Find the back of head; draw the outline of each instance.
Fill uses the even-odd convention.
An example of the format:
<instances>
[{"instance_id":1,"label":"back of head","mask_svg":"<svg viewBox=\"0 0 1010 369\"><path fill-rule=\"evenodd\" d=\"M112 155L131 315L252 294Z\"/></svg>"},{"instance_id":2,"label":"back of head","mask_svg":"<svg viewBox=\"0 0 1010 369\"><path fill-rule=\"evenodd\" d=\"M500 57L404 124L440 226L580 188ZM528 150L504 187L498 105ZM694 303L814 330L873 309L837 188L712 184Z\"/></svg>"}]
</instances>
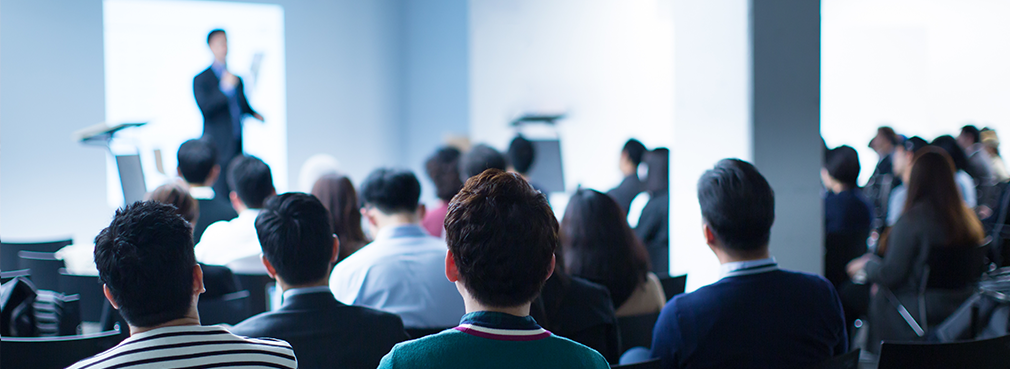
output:
<instances>
[{"instance_id":1,"label":"back of head","mask_svg":"<svg viewBox=\"0 0 1010 369\"><path fill-rule=\"evenodd\" d=\"M426 160L425 167L428 175L434 183L436 188L437 196L440 200L447 202L462 188L462 181L460 178L460 167L459 163L461 155L460 151L453 147L447 146L439 149L431 156Z\"/></svg>"},{"instance_id":2,"label":"back of head","mask_svg":"<svg viewBox=\"0 0 1010 369\"><path fill-rule=\"evenodd\" d=\"M969 142L973 144L981 142L980 134L980 130L973 125L967 125L961 128L960 135L964 136L969 139Z\"/></svg>"},{"instance_id":3,"label":"back of head","mask_svg":"<svg viewBox=\"0 0 1010 369\"><path fill-rule=\"evenodd\" d=\"M904 210L907 215L913 207L923 204L931 208L943 217L942 221L948 230L949 243L961 246L974 246L980 243L982 238L981 230L970 220L975 216L962 201L958 187L954 179L955 168L953 162L947 152L939 148L929 147L923 149L916 153L911 170L906 202Z\"/></svg>"},{"instance_id":4,"label":"back of head","mask_svg":"<svg viewBox=\"0 0 1010 369\"><path fill-rule=\"evenodd\" d=\"M167 183L157 188L147 195L147 200L175 206L177 214L181 216L192 225L196 223L199 215L199 205L186 188L177 183Z\"/></svg>"},{"instance_id":5,"label":"back of head","mask_svg":"<svg viewBox=\"0 0 1010 369\"><path fill-rule=\"evenodd\" d=\"M217 161L217 153L215 145L210 141L202 139L192 139L185 142L181 145L177 154L178 168L180 173L186 182L194 184L201 184L207 181L207 179Z\"/></svg>"},{"instance_id":6,"label":"back of head","mask_svg":"<svg viewBox=\"0 0 1010 369\"><path fill-rule=\"evenodd\" d=\"M650 268L646 250L628 224L625 213L611 197L594 190L583 189L576 192L569 200L560 228L560 238L564 263L567 271L572 274L607 286L610 290L614 301L625 301L639 284L644 281Z\"/></svg>"},{"instance_id":7,"label":"back of head","mask_svg":"<svg viewBox=\"0 0 1010 369\"><path fill-rule=\"evenodd\" d=\"M466 178L470 178L483 172L488 169L492 169L506 170L507 165L505 157L499 152L493 148L484 144L479 144L463 155L460 161L461 174Z\"/></svg>"},{"instance_id":8,"label":"back of head","mask_svg":"<svg viewBox=\"0 0 1010 369\"><path fill-rule=\"evenodd\" d=\"M362 197L365 206L371 206L386 214L405 213L412 213L418 209L420 193L420 185L415 175L407 170L382 168L374 171L367 177L362 185Z\"/></svg>"},{"instance_id":9,"label":"back of head","mask_svg":"<svg viewBox=\"0 0 1010 369\"><path fill-rule=\"evenodd\" d=\"M893 129L893 128L887 126L883 126L878 128L877 135L892 145L896 145L899 141L899 137Z\"/></svg>"},{"instance_id":10,"label":"back of head","mask_svg":"<svg viewBox=\"0 0 1010 369\"><path fill-rule=\"evenodd\" d=\"M539 293L550 273L553 256L558 244L558 224L544 195L534 189L517 174L491 169L467 180L462 190L450 202L445 222L446 241L463 283L471 295L480 303L494 307L515 307L531 302Z\"/></svg>"},{"instance_id":11,"label":"back of head","mask_svg":"<svg viewBox=\"0 0 1010 369\"><path fill-rule=\"evenodd\" d=\"M330 265L333 255L333 232L329 214L321 202L312 195L293 192L279 195L268 200L256 219L255 226L264 256L274 268L277 274L286 284L295 286L318 282L328 277Z\"/></svg>"},{"instance_id":12,"label":"back of head","mask_svg":"<svg viewBox=\"0 0 1010 369\"><path fill-rule=\"evenodd\" d=\"M714 168L705 172L698 181L698 195L704 221L714 232L724 247L741 252L757 251L767 247L770 237L770 232L774 219L774 192L766 180L752 164L736 159L723 159Z\"/></svg>"},{"instance_id":13,"label":"back of head","mask_svg":"<svg viewBox=\"0 0 1010 369\"><path fill-rule=\"evenodd\" d=\"M233 159L229 165L227 181L230 188L237 193L239 198L248 208L257 209L261 208L268 197L275 193L275 189L272 181L272 175L269 166L261 160L253 156L243 155Z\"/></svg>"},{"instance_id":14,"label":"back of head","mask_svg":"<svg viewBox=\"0 0 1010 369\"><path fill-rule=\"evenodd\" d=\"M118 210L109 226L101 231L95 240L94 258L100 279L108 288L122 315L131 326L151 327L184 317L192 307L193 293L193 268L196 264L191 227L176 211L174 206L151 201L133 203Z\"/></svg>"},{"instance_id":15,"label":"back of head","mask_svg":"<svg viewBox=\"0 0 1010 369\"><path fill-rule=\"evenodd\" d=\"M637 166L641 164L643 157L647 151L646 147L638 140L633 138L628 140L625 144L622 149L622 153L626 154L631 161L633 165Z\"/></svg>"},{"instance_id":16,"label":"back of head","mask_svg":"<svg viewBox=\"0 0 1010 369\"><path fill-rule=\"evenodd\" d=\"M333 222L333 230L343 241L365 241L365 236L361 228L361 214L356 191L350 179L345 176L332 174L328 174L321 177L315 182L310 193L317 198L328 211Z\"/></svg>"},{"instance_id":17,"label":"back of head","mask_svg":"<svg viewBox=\"0 0 1010 369\"><path fill-rule=\"evenodd\" d=\"M909 138L904 141L903 146L906 152L916 153L919 150L929 146L928 142L922 138L918 136L914 136Z\"/></svg>"},{"instance_id":18,"label":"back of head","mask_svg":"<svg viewBox=\"0 0 1010 369\"><path fill-rule=\"evenodd\" d=\"M843 145L829 151L825 156L824 161L824 167L832 178L851 188L856 187L858 178L861 168L856 150L852 147Z\"/></svg>"},{"instance_id":19,"label":"back of head","mask_svg":"<svg viewBox=\"0 0 1010 369\"><path fill-rule=\"evenodd\" d=\"M939 147L946 151L955 166L956 170L963 170L967 167L968 159L964 151L957 143L956 139L949 135L944 135L936 138L932 143L932 145Z\"/></svg>"},{"instance_id":20,"label":"back of head","mask_svg":"<svg viewBox=\"0 0 1010 369\"><path fill-rule=\"evenodd\" d=\"M515 171L522 174L528 173L535 159L535 150L532 142L519 135L512 140L508 149L508 159Z\"/></svg>"},{"instance_id":21,"label":"back of head","mask_svg":"<svg viewBox=\"0 0 1010 369\"><path fill-rule=\"evenodd\" d=\"M647 176L645 180L645 190L654 196L668 191L669 185L669 161L670 153L668 149L664 148L658 148L645 154L644 161L648 170Z\"/></svg>"}]
</instances>

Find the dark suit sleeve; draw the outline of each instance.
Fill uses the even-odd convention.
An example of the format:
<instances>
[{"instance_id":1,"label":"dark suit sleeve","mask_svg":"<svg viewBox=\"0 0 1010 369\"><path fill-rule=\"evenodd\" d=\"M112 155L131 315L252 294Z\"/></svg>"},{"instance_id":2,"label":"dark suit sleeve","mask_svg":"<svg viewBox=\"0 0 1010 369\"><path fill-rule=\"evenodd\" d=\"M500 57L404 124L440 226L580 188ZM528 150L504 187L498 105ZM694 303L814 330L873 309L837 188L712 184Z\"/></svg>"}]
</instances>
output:
<instances>
[{"instance_id":1,"label":"dark suit sleeve","mask_svg":"<svg viewBox=\"0 0 1010 369\"><path fill-rule=\"evenodd\" d=\"M243 114L250 114L248 115L258 114L251 107L248 103L247 99L244 92L244 84L243 80L239 77L239 82L236 88L236 92L239 98L238 97L239 104Z\"/></svg>"},{"instance_id":2,"label":"dark suit sleeve","mask_svg":"<svg viewBox=\"0 0 1010 369\"><path fill-rule=\"evenodd\" d=\"M679 326L676 300L672 300L662 311L654 328L653 339L650 357L661 359L661 368L678 368L681 366L680 359L680 352L682 344L679 339L681 331Z\"/></svg>"},{"instance_id":3,"label":"dark suit sleeve","mask_svg":"<svg viewBox=\"0 0 1010 369\"><path fill-rule=\"evenodd\" d=\"M638 236L640 241L648 247L651 240L656 237L656 235L659 231L661 226L659 223L660 217L656 216L657 211L652 201L650 201L642 211L639 222L634 231Z\"/></svg>"},{"instance_id":4,"label":"dark suit sleeve","mask_svg":"<svg viewBox=\"0 0 1010 369\"><path fill-rule=\"evenodd\" d=\"M218 85L213 83L213 79L206 78L205 74L202 73L194 78L194 92L195 98L200 109L206 116L211 112L228 109L228 103L227 98L220 90Z\"/></svg>"}]
</instances>

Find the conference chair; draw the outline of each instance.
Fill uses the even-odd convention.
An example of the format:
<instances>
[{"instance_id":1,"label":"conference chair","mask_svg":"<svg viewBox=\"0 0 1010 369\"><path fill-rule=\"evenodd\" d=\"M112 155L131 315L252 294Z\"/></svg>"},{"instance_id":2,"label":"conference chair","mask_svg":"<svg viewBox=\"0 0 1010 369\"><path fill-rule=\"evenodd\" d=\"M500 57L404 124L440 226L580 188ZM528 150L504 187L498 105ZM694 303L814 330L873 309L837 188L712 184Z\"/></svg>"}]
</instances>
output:
<instances>
[{"instance_id":1,"label":"conference chair","mask_svg":"<svg viewBox=\"0 0 1010 369\"><path fill-rule=\"evenodd\" d=\"M620 348L619 352L626 352L629 348L638 347L650 348L653 335L653 330L660 314L659 312L625 317L617 317L617 322L620 339Z\"/></svg>"},{"instance_id":2,"label":"conference chair","mask_svg":"<svg viewBox=\"0 0 1010 369\"><path fill-rule=\"evenodd\" d=\"M108 331L94 334L52 337L2 337L0 347L0 367L11 368L58 369L69 366L78 361L95 355L113 347L121 341L118 331Z\"/></svg>"},{"instance_id":3,"label":"conference chair","mask_svg":"<svg viewBox=\"0 0 1010 369\"><path fill-rule=\"evenodd\" d=\"M0 284L8 282L16 277L21 276L26 278L30 278L30 270L26 269L19 269L21 270L4 271L0 272Z\"/></svg>"},{"instance_id":4,"label":"conference chair","mask_svg":"<svg viewBox=\"0 0 1010 369\"><path fill-rule=\"evenodd\" d=\"M860 350L856 349L844 354L833 357L823 362L809 368L810 369L857 369L859 365L859 360Z\"/></svg>"},{"instance_id":5,"label":"conference chair","mask_svg":"<svg viewBox=\"0 0 1010 369\"><path fill-rule=\"evenodd\" d=\"M66 246L72 244L72 239L63 239L50 241L30 242L0 242L0 270L5 271L10 271L18 269L19 260L18 255L18 251L25 251L48 252L53 253Z\"/></svg>"},{"instance_id":6,"label":"conference chair","mask_svg":"<svg viewBox=\"0 0 1010 369\"><path fill-rule=\"evenodd\" d=\"M919 368L923 369L938 368L1010 368L1010 335L984 340L965 341L952 343L909 343L883 342L880 353L878 369L907 368Z\"/></svg>"},{"instance_id":7,"label":"conference chair","mask_svg":"<svg viewBox=\"0 0 1010 369\"><path fill-rule=\"evenodd\" d=\"M661 359L652 359L647 361L629 364L619 365L611 365L612 369L661 369Z\"/></svg>"},{"instance_id":8,"label":"conference chair","mask_svg":"<svg viewBox=\"0 0 1010 369\"><path fill-rule=\"evenodd\" d=\"M675 296L681 294L685 292L686 285L687 275L679 275L681 276L667 277L660 277L660 282L664 291L664 293L668 301L672 299Z\"/></svg>"},{"instance_id":9,"label":"conference chair","mask_svg":"<svg viewBox=\"0 0 1010 369\"><path fill-rule=\"evenodd\" d=\"M269 298L268 289L274 285L273 279L264 274L244 274L236 272L233 274L238 280L240 284L239 288L246 290L250 294L249 298L250 316L265 312L269 310L270 299Z\"/></svg>"},{"instance_id":10,"label":"conference chair","mask_svg":"<svg viewBox=\"0 0 1010 369\"><path fill-rule=\"evenodd\" d=\"M99 322L101 318L103 306L106 299L103 290L103 285L98 276L86 275L76 275L68 273L65 269L60 269L58 279L59 291L65 294L76 294L80 295L80 302L81 320L88 322Z\"/></svg>"},{"instance_id":11,"label":"conference chair","mask_svg":"<svg viewBox=\"0 0 1010 369\"><path fill-rule=\"evenodd\" d=\"M250 292L245 290L235 292L223 295L218 298L210 299L200 299L198 303L198 308L201 324L206 325L225 324L234 325L242 321L251 316L249 313L249 302Z\"/></svg>"},{"instance_id":12,"label":"conference chair","mask_svg":"<svg viewBox=\"0 0 1010 369\"><path fill-rule=\"evenodd\" d=\"M30 269L30 279L37 289L56 291L59 287L58 283L59 269L64 268L64 262L56 257L55 253L47 252L23 251L19 251L17 255L19 259L19 269Z\"/></svg>"}]
</instances>

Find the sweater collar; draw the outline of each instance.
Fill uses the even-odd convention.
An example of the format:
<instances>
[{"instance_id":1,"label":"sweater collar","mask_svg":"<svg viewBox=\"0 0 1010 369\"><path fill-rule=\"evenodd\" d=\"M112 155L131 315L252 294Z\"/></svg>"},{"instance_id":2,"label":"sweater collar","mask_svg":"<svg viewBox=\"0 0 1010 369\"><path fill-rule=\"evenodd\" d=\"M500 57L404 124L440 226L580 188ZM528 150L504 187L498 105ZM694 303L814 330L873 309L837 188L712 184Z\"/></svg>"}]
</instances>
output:
<instances>
[{"instance_id":1,"label":"sweater collar","mask_svg":"<svg viewBox=\"0 0 1010 369\"><path fill-rule=\"evenodd\" d=\"M499 312L479 311L466 314L462 318L460 324L455 329L464 333L483 338L506 341L531 341L550 337L551 333L539 326L531 316L521 317Z\"/></svg>"}]
</instances>

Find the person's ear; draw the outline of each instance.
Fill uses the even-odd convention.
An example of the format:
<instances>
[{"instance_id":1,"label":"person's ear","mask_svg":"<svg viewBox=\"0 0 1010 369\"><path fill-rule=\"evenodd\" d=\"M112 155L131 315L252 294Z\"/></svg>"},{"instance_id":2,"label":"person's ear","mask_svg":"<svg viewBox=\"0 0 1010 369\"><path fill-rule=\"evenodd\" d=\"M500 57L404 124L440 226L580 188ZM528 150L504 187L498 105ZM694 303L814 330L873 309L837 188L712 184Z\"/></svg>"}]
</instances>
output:
<instances>
[{"instance_id":1,"label":"person's ear","mask_svg":"<svg viewBox=\"0 0 1010 369\"><path fill-rule=\"evenodd\" d=\"M219 164L215 164L211 169L207 176L205 180L204 185L211 185L216 182L217 179L220 174L221 168Z\"/></svg>"},{"instance_id":2,"label":"person's ear","mask_svg":"<svg viewBox=\"0 0 1010 369\"><path fill-rule=\"evenodd\" d=\"M378 225L376 219L371 212L370 208L366 207L362 207L364 208L361 208L361 212L362 216L366 219L370 225L374 227Z\"/></svg>"},{"instance_id":3,"label":"person's ear","mask_svg":"<svg viewBox=\"0 0 1010 369\"><path fill-rule=\"evenodd\" d=\"M193 290L194 294L198 295L206 292L206 290L203 281L203 276L202 269L199 264L193 266Z\"/></svg>"},{"instance_id":4,"label":"person's ear","mask_svg":"<svg viewBox=\"0 0 1010 369\"><path fill-rule=\"evenodd\" d=\"M103 291L106 298L110 303L113 308L118 310L120 308L119 307L117 303L113 297L111 292L109 288L106 284L103 284Z\"/></svg>"},{"instance_id":5,"label":"person's ear","mask_svg":"<svg viewBox=\"0 0 1010 369\"><path fill-rule=\"evenodd\" d=\"M265 255L261 254L261 261L265 267L267 272L268 276L275 280L277 279L277 274L275 269L265 256Z\"/></svg>"},{"instance_id":6,"label":"person's ear","mask_svg":"<svg viewBox=\"0 0 1010 369\"><path fill-rule=\"evenodd\" d=\"M717 237L709 224L705 223L702 225L703 230L703 234L705 238L706 244L710 246L716 246L718 243Z\"/></svg>"},{"instance_id":7,"label":"person's ear","mask_svg":"<svg viewBox=\"0 0 1010 369\"><path fill-rule=\"evenodd\" d=\"M424 219L426 214L426 208L424 204L419 204L417 208L416 212L418 219Z\"/></svg>"},{"instance_id":8,"label":"person's ear","mask_svg":"<svg viewBox=\"0 0 1010 369\"><path fill-rule=\"evenodd\" d=\"M552 258L550 262L548 274L547 272L547 278L545 278L545 281L551 277L552 276L556 266L556 254L552 254Z\"/></svg>"},{"instance_id":9,"label":"person's ear","mask_svg":"<svg viewBox=\"0 0 1010 369\"><path fill-rule=\"evenodd\" d=\"M244 205L241 200L237 193L238 192L232 191L229 194L229 198L232 206L233 208L238 209L242 207L244 207Z\"/></svg>"},{"instance_id":10,"label":"person's ear","mask_svg":"<svg viewBox=\"0 0 1010 369\"><path fill-rule=\"evenodd\" d=\"M335 235L333 235L333 247L332 254L330 262L330 264L332 264L336 263L339 257L339 251L340 243L338 237Z\"/></svg>"},{"instance_id":11,"label":"person's ear","mask_svg":"<svg viewBox=\"0 0 1010 369\"><path fill-rule=\"evenodd\" d=\"M459 274L457 266L455 263L454 258L452 251L447 251L446 255L445 264L445 274L448 280L454 283L459 281Z\"/></svg>"}]
</instances>

